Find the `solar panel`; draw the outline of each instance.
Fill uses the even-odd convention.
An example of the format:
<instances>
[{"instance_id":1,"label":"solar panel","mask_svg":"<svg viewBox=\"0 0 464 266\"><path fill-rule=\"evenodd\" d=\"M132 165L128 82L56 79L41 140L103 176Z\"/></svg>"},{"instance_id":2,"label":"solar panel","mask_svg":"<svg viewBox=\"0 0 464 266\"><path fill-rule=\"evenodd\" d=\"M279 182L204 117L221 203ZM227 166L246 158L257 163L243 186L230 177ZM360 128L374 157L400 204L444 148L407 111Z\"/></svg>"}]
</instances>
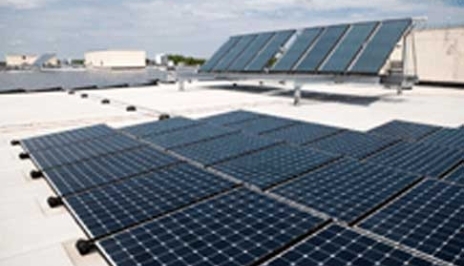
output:
<instances>
[{"instance_id":1,"label":"solar panel","mask_svg":"<svg viewBox=\"0 0 464 266\"><path fill-rule=\"evenodd\" d=\"M175 117L166 120L156 121L131 126L122 128L121 130L129 134L139 137L143 137L149 135L159 135L186 128L202 124L197 121L182 117Z\"/></svg>"},{"instance_id":2,"label":"solar panel","mask_svg":"<svg viewBox=\"0 0 464 266\"><path fill-rule=\"evenodd\" d=\"M441 128L437 126L398 120L394 120L389 122L372 129L368 132L375 134L389 136L402 139L404 140L415 141L419 140L427 136L440 129Z\"/></svg>"},{"instance_id":3,"label":"solar panel","mask_svg":"<svg viewBox=\"0 0 464 266\"><path fill-rule=\"evenodd\" d=\"M204 165L210 165L243 155L248 153L266 148L277 144L278 141L241 134L236 134L234 135L229 135L204 142L174 149L172 150L176 153L201 163Z\"/></svg>"},{"instance_id":4,"label":"solar panel","mask_svg":"<svg viewBox=\"0 0 464 266\"><path fill-rule=\"evenodd\" d=\"M114 134L118 133L115 130L105 125L96 125L94 126L86 127L70 130L60 132L46 135L29 138L21 140L21 144L24 149L29 152L47 149L49 148L62 146L62 145L94 138L101 136Z\"/></svg>"},{"instance_id":5,"label":"solar panel","mask_svg":"<svg viewBox=\"0 0 464 266\"><path fill-rule=\"evenodd\" d=\"M377 22L371 22L365 23L353 24L345 36L340 42L340 43L334 50L333 54L329 57L327 61L320 70L322 72L339 72L343 73L349 66L361 49L378 24Z\"/></svg>"},{"instance_id":6,"label":"solar panel","mask_svg":"<svg viewBox=\"0 0 464 266\"><path fill-rule=\"evenodd\" d=\"M100 138L89 141L76 143L42 151L39 151L31 153L31 158L36 164L42 170L76 162L94 157L142 146L142 143L131 138L120 134L116 134L105 138Z\"/></svg>"},{"instance_id":7,"label":"solar panel","mask_svg":"<svg viewBox=\"0 0 464 266\"><path fill-rule=\"evenodd\" d=\"M332 163L318 170L312 172L296 179L273 190L272 192L299 203L318 210L338 219L351 224L370 212L419 180L420 176L402 172L389 168L369 163L362 163L355 160L347 159Z\"/></svg>"},{"instance_id":8,"label":"solar panel","mask_svg":"<svg viewBox=\"0 0 464 266\"><path fill-rule=\"evenodd\" d=\"M434 264L427 261L414 255L401 250L396 247L385 244L371 237L359 233L351 229L336 225L332 225L285 252L265 265L272 266L293 266L297 265L314 266L325 265L329 266L352 265L374 266L383 265L389 265L432 266Z\"/></svg>"},{"instance_id":9,"label":"solar panel","mask_svg":"<svg viewBox=\"0 0 464 266\"><path fill-rule=\"evenodd\" d=\"M61 196L65 196L92 188L104 184L152 170L174 164L180 161L172 157L147 146L139 148L117 153L107 156L98 157L91 160L87 160L43 171L45 176L55 189L56 193Z\"/></svg>"},{"instance_id":10,"label":"solar panel","mask_svg":"<svg viewBox=\"0 0 464 266\"><path fill-rule=\"evenodd\" d=\"M210 125L202 125L175 131L168 134L149 136L144 137L144 140L151 142L157 145L166 149L170 149L174 148L188 145L216 138L218 137L235 133L237 130L221 127Z\"/></svg>"},{"instance_id":11,"label":"solar panel","mask_svg":"<svg viewBox=\"0 0 464 266\"><path fill-rule=\"evenodd\" d=\"M458 168L454 170L451 174L446 177L446 180L450 182L453 182L459 184L464 185L464 164L461 164Z\"/></svg>"},{"instance_id":12,"label":"solar panel","mask_svg":"<svg viewBox=\"0 0 464 266\"><path fill-rule=\"evenodd\" d=\"M277 117L267 116L263 116L262 118L231 124L228 125L229 127L241 130L244 132L254 134L260 134L289 126L296 123L296 121Z\"/></svg>"},{"instance_id":13,"label":"solar panel","mask_svg":"<svg viewBox=\"0 0 464 266\"><path fill-rule=\"evenodd\" d=\"M464 129L458 129L444 128L432 134L425 138L423 141L424 142L428 144L441 146L464 150Z\"/></svg>"},{"instance_id":14,"label":"solar panel","mask_svg":"<svg viewBox=\"0 0 464 266\"><path fill-rule=\"evenodd\" d=\"M346 31L349 25L339 25L337 26L333 26L327 27L320 37L315 43L313 47L309 52L296 67L296 71L316 71L321 64L324 60L329 54L342 37Z\"/></svg>"},{"instance_id":15,"label":"solar panel","mask_svg":"<svg viewBox=\"0 0 464 266\"><path fill-rule=\"evenodd\" d=\"M256 186L265 189L315 169L332 161L338 158L337 156L324 153L305 148L300 148L282 145L279 145L232 160L213 166L213 168L231 176L235 178Z\"/></svg>"},{"instance_id":16,"label":"solar panel","mask_svg":"<svg viewBox=\"0 0 464 266\"><path fill-rule=\"evenodd\" d=\"M399 41L405 32L410 27L412 20L410 19L404 19L400 20L383 21L378 29L374 34L372 38L362 52L357 60L349 71L349 72L353 73L374 74L378 74Z\"/></svg>"},{"instance_id":17,"label":"solar panel","mask_svg":"<svg viewBox=\"0 0 464 266\"><path fill-rule=\"evenodd\" d=\"M274 57L285 44L291 37L295 32L295 30L289 30L277 32L274 38L270 42L254 59L248 66L245 70L248 71L262 71L268 64L270 60L274 58Z\"/></svg>"},{"instance_id":18,"label":"solar panel","mask_svg":"<svg viewBox=\"0 0 464 266\"><path fill-rule=\"evenodd\" d=\"M359 159L365 158L395 143L397 140L390 138L377 136L360 132L350 131L345 131L338 134L312 143L308 146L322 150L347 156Z\"/></svg>"},{"instance_id":19,"label":"solar panel","mask_svg":"<svg viewBox=\"0 0 464 266\"><path fill-rule=\"evenodd\" d=\"M333 135L342 131L342 129L313 123L303 122L305 123L298 123L292 126L280 129L263 134L263 136L274 139L284 141L291 144L302 145Z\"/></svg>"},{"instance_id":20,"label":"solar panel","mask_svg":"<svg viewBox=\"0 0 464 266\"><path fill-rule=\"evenodd\" d=\"M234 36L236 37L232 37L218 49L216 53L214 53L212 57L200 67L199 71L203 72L207 72L211 70L230 50L238 41L240 37Z\"/></svg>"},{"instance_id":21,"label":"solar panel","mask_svg":"<svg viewBox=\"0 0 464 266\"><path fill-rule=\"evenodd\" d=\"M269 32L265 33L262 33L258 35L235 61L233 64L228 67L229 72L230 71L241 71L245 69L245 68L253 59L263 48L275 34L274 32Z\"/></svg>"},{"instance_id":22,"label":"solar panel","mask_svg":"<svg viewBox=\"0 0 464 266\"><path fill-rule=\"evenodd\" d=\"M464 187L451 185L440 181L432 180L426 180L426 181L384 209L372 216L359 226L399 243L421 251L456 265L464 265Z\"/></svg>"},{"instance_id":23,"label":"solar panel","mask_svg":"<svg viewBox=\"0 0 464 266\"><path fill-rule=\"evenodd\" d=\"M262 115L256 113L240 110L236 111L234 111L220 114L207 117L200 119L199 121L203 122L216 124L220 125L225 126L229 124L237 123L255 119L262 117Z\"/></svg>"},{"instance_id":24,"label":"solar panel","mask_svg":"<svg viewBox=\"0 0 464 266\"><path fill-rule=\"evenodd\" d=\"M272 69L272 71L291 71L303 55L319 36L323 29L324 28L308 28L303 31L297 38L296 40L284 54L277 62L276 64Z\"/></svg>"},{"instance_id":25,"label":"solar panel","mask_svg":"<svg viewBox=\"0 0 464 266\"><path fill-rule=\"evenodd\" d=\"M182 164L166 168L123 181L65 198L67 203L90 238L98 238L121 230L183 207L232 188L234 184L215 175L187 164Z\"/></svg>"},{"instance_id":26,"label":"solar panel","mask_svg":"<svg viewBox=\"0 0 464 266\"><path fill-rule=\"evenodd\" d=\"M367 159L372 162L385 165L423 175L430 177L440 177L462 161L463 153L458 150L430 145L422 143L413 143L401 142Z\"/></svg>"},{"instance_id":27,"label":"solar panel","mask_svg":"<svg viewBox=\"0 0 464 266\"><path fill-rule=\"evenodd\" d=\"M225 71L242 53L250 44L255 39L257 35L255 34L251 34L253 35L246 35L242 36L234 47L232 47L230 51L213 67L212 71Z\"/></svg>"},{"instance_id":28,"label":"solar panel","mask_svg":"<svg viewBox=\"0 0 464 266\"><path fill-rule=\"evenodd\" d=\"M294 240L311 232L325 222L321 219L295 209L260 194L243 189L239 189L145 224L131 229L125 232L111 236L96 243L113 265L249 265L256 264L277 250L285 247Z\"/></svg>"}]
</instances>

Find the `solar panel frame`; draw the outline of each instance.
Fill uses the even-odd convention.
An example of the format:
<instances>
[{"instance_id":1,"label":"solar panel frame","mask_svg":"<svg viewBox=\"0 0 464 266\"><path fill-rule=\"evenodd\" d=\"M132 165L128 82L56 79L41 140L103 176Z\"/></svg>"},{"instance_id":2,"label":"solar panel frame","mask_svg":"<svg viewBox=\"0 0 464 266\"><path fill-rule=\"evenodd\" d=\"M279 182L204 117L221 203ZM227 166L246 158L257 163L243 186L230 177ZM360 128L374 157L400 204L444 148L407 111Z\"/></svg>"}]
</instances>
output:
<instances>
[{"instance_id":1,"label":"solar panel frame","mask_svg":"<svg viewBox=\"0 0 464 266\"><path fill-rule=\"evenodd\" d=\"M400 120L392 120L391 122L385 123L374 128L368 131L368 133L387 136L398 138L409 141L416 141L420 140L429 135L432 134L442 127L431 125L425 124L406 121Z\"/></svg>"},{"instance_id":2,"label":"solar panel frame","mask_svg":"<svg viewBox=\"0 0 464 266\"><path fill-rule=\"evenodd\" d=\"M459 129L447 128L443 128L429 135L422 140L422 142L433 145L452 148L457 149L464 150L464 128Z\"/></svg>"},{"instance_id":3,"label":"solar panel frame","mask_svg":"<svg viewBox=\"0 0 464 266\"><path fill-rule=\"evenodd\" d=\"M427 179L418 186L394 202L370 217L358 226L362 228L401 244L420 251L456 265L464 265L464 237L462 237L464 226L464 187L453 185L437 180Z\"/></svg>"},{"instance_id":4,"label":"solar panel frame","mask_svg":"<svg viewBox=\"0 0 464 266\"><path fill-rule=\"evenodd\" d=\"M201 123L195 120L190 119L183 117L176 117L165 120L156 121L134 125L126 127L119 129L124 132L137 137L142 137L150 135L160 135L175 131L182 129L191 127L201 125Z\"/></svg>"},{"instance_id":5,"label":"solar panel frame","mask_svg":"<svg viewBox=\"0 0 464 266\"><path fill-rule=\"evenodd\" d=\"M234 46L238 41L240 37L234 36L227 40L212 56L209 60L202 65L199 70L201 72L207 72L213 69L213 68Z\"/></svg>"},{"instance_id":6,"label":"solar panel frame","mask_svg":"<svg viewBox=\"0 0 464 266\"><path fill-rule=\"evenodd\" d=\"M228 71L235 72L243 71L246 67L259 53L270 41L274 37L276 33L274 32L264 32L266 33L261 33L257 35L257 36L241 54L227 69Z\"/></svg>"},{"instance_id":7,"label":"solar panel frame","mask_svg":"<svg viewBox=\"0 0 464 266\"><path fill-rule=\"evenodd\" d=\"M278 140L281 140L291 144L300 145L304 145L336 134L341 133L344 129L313 123L306 122L302 122L291 126L279 129L269 132L262 134L262 136Z\"/></svg>"},{"instance_id":8,"label":"solar panel frame","mask_svg":"<svg viewBox=\"0 0 464 266\"><path fill-rule=\"evenodd\" d=\"M261 118L262 116L263 115L257 113L241 110L237 110L239 111L235 111L224 113L222 113L215 115L202 118L198 121L202 122L216 124L223 126L227 126L227 125L246 121Z\"/></svg>"},{"instance_id":9,"label":"solar panel frame","mask_svg":"<svg viewBox=\"0 0 464 266\"><path fill-rule=\"evenodd\" d=\"M139 226L97 242L97 246L107 258L111 265L146 265L150 264L175 265L246 265L257 264L268 256L288 245L293 241L312 232L324 224L325 220L295 209L261 194L244 189L238 189L143 225Z\"/></svg>"},{"instance_id":10,"label":"solar panel frame","mask_svg":"<svg viewBox=\"0 0 464 266\"><path fill-rule=\"evenodd\" d=\"M212 68L213 73L214 72L221 72L226 71L231 64L239 57L252 41L256 38L257 34L251 34L249 35L243 35L234 47Z\"/></svg>"}]
</instances>

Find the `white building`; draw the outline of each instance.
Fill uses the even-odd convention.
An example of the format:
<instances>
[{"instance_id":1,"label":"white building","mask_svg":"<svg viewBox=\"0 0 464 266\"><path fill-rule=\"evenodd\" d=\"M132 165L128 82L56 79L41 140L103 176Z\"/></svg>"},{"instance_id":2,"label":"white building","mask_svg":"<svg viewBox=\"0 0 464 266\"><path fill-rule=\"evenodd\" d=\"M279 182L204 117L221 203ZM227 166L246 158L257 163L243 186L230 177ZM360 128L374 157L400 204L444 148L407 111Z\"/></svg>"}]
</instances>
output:
<instances>
[{"instance_id":1,"label":"white building","mask_svg":"<svg viewBox=\"0 0 464 266\"><path fill-rule=\"evenodd\" d=\"M9 67L18 67L27 65L31 65L37 60L38 56L36 55L30 55L23 54L25 55L14 54L16 55L6 55L6 65Z\"/></svg>"},{"instance_id":2,"label":"white building","mask_svg":"<svg viewBox=\"0 0 464 266\"><path fill-rule=\"evenodd\" d=\"M86 67L91 68L142 68L146 67L146 51L114 50L109 50L105 51L97 51L89 52L85 54L85 63Z\"/></svg>"}]
</instances>

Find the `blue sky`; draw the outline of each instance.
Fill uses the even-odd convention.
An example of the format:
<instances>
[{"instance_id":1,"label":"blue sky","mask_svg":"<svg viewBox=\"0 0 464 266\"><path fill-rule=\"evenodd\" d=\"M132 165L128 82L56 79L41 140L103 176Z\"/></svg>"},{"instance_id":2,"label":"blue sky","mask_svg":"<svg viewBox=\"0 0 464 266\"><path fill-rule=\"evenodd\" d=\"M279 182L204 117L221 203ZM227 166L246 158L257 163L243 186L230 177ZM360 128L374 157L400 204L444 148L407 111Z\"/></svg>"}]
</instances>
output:
<instances>
[{"instance_id":1,"label":"blue sky","mask_svg":"<svg viewBox=\"0 0 464 266\"><path fill-rule=\"evenodd\" d=\"M231 35L248 32L289 28L301 28L309 26L411 16L426 16L430 25L464 24L464 0L292 0L0 0L0 54L15 53L33 53L56 52L60 58L82 58L85 51L100 49L145 49L150 57L158 53L178 53L204 57L208 56Z\"/></svg>"}]
</instances>

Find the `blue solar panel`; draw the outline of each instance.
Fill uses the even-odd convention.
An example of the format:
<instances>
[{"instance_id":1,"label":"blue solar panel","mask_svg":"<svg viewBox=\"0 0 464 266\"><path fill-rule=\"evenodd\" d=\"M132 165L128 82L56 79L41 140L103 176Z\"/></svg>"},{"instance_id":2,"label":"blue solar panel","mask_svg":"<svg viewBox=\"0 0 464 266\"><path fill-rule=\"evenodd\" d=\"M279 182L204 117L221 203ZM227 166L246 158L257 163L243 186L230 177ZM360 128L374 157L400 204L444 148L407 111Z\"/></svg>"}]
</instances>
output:
<instances>
[{"instance_id":1,"label":"blue solar panel","mask_svg":"<svg viewBox=\"0 0 464 266\"><path fill-rule=\"evenodd\" d=\"M326 29L318 39L311 50L309 52L302 60L296 68L296 71L307 71L311 72L316 71L321 64L324 60L329 54L342 37L346 31L349 25L340 25L338 26L331 26L326 28Z\"/></svg>"},{"instance_id":2,"label":"blue solar panel","mask_svg":"<svg viewBox=\"0 0 464 266\"><path fill-rule=\"evenodd\" d=\"M44 171L45 178L50 182L59 196L65 196L89 189L94 187L121 179L129 177L145 172L174 164L180 162L177 159L148 147L141 147L143 148L134 149L106 156L99 157L91 160L87 160L47 170Z\"/></svg>"},{"instance_id":3,"label":"blue solar panel","mask_svg":"<svg viewBox=\"0 0 464 266\"><path fill-rule=\"evenodd\" d=\"M351 157L359 159L365 158L397 142L397 140L392 138L386 137L382 137L364 133L360 132L350 131L346 131L339 134L317 141L308 145L311 147L326 151Z\"/></svg>"},{"instance_id":4,"label":"blue solar panel","mask_svg":"<svg viewBox=\"0 0 464 266\"><path fill-rule=\"evenodd\" d=\"M212 70L213 67L227 54L234 45L238 42L239 38L235 36L236 37L231 37L228 41L221 46L216 53L214 53L212 57L205 63L200 67L199 71L206 72Z\"/></svg>"},{"instance_id":5,"label":"blue solar panel","mask_svg":"<svg viewBox=\"0 0 464 266\"><path fill-rule=\"evenodd\" d=\"M55 147L59 147L65 144L92 139L97 137L115 134L118 132L105 125L94 125L96 126L85 127L46 135L24 139L25 140L21 140L21 144L24 149L29 152L42 150Z\"/></svg>"},{"instance_id":6,"label":"blue solar panel","mask_svg":"<svg viewBox=\"0 0 464 266\"><path fill-rule=\"evenodd\" d=\"M396 120L387 123L370 130L369 133L394 137L399 138L404 140L415 141L419 140L433 133L440 129L440 127L436 126L404 121Z\"/></svg>"},{"instance_id":7,"label":"blue solar panel","mask_svg":"<svg viewBox=\"0 0 464 266\"><path fill-rule=\"evenodd\" d=\"M370 163L363 163L353 160L343 159L343 160L332 163L320 169L298 178L271 191L291 200L318 210L338 219L348 223L353 223L376 208L419 180L420 176L410 174L402 172L389 168L380 166Z\"/></svg>"},{"instance_id":8,"label":"blue solar panel","mask_svg":"<svg viewBox=\"0 0 464 266\"><path fill-rule=\"evenodd\" d=\"M464 150L464 129L456 129L444 128L433 134L425 138L423 141L424 142L428 144L459 149L460 149Z\"/></svg>"},{"instance_id":9,"label":"blue solar panel","mask_svg":"<svg viewBox=\"0 0 464 266\"><path fill-rule=\"evenodd\" d=\"M322 224L323 220L285 205L260 194L243 189L239 189L148 223L109 237L97 243L112 265L160 265L170 266L179 265L220 265L225 266L250 265L257 263L277 250L282 249L297 239L313 231Z\"/></svg>"},{"instance_id":10,"label":"blue solar panel","mask_svg":"<svg viewBox=\"0 0 464 266\"><path fill-rule=\"evenodd\" d=\"M371 22L365 23L353 24L347 33L345 37L341 40L339 45L335 49L333 53L326 62L321 69L321 72L345 72L351 63L362 48L364 44L367 40L378 24L377 22Z\"/></svg>"},{"instance_id":11,"label":"blue solar panel","mask_svg":"<svg viewBox=\"0 0 464 266\"><path fill-rule=\"evenodd\" d=\"M168 134L149 136L144 137L143 139L166 149L170 149L174 148L188 145L208 140L227 135L232 134L238 131L233 129L221 127L210 125L202 125L175 131Z\"/></svg>"},{"instance_id":12,"label":"blue solar panel","mask_svg":"<svg viewBox=\"0 0 464 266\"><path fill-rule=\"evenodd\" d=\"M129 134L139 137L150 135L159 135L186 128L202 124L197 121L182 117L171 118L166 120L156 121L131 126L120 129Z\"/></svg>"},{"instance_id":13,"label":"blue solar panel","mask_svg":"<svg viewBox=\"0 0 464 266\"><path fill-rule=\"evenodd\" d=\"M314 42L318 37L323 30L323 28L308 28L303 31L297 38L295 42L291 46L284 54L272 69L272 71L291 71L293 68L308 49Z\"/></svg>"},{"instance_id":14,"label":"blue solar panel","mask_svg":"<svg viewBox=\"0 0 464 266\"><path fill-rule=\"evenodd\" d=\"M461 164L458 168L454 170L451 174L446 177L446 180L450 182L453 182L459 184L464 185L464 164Z\"/></svg>"},{"instance_id":15,"label":"blue solar panel","mask_svg":"<svg viewBox=\"0 0 464 266\"><path fill-rule=\"evenodd\" d=\"M309 123L305 122L303 123L298 123L292 126L280 129L263 134L263 136L277 140L281 140L291 144L302 145L333 135L342 131L342 129L319 124Z\"/></svg>"},{"instance_id":16,"label":"blue solar panel","mask_svg":"<svg viewBox=\"0 0 464 266\"><path fill-rule=\"evenodd\" d=\"M95 157L141 146L144 144L131 138L120 134L112 135L106 138L100 138L90 141L80 142L73 144L31 153L31 158L36 164L42 170L59 166Z\"/></svg>"},{"instance_id":17,"label":"blue solar panel","mask_svg":"<svg viewBox=\"0 0 464 266\"><path fill-rule=\"evenodd\" d=\"M343 265L362 266L377 266L381 265L388 266L399 265L410 266L432 266L434 264L414 255L401 250L396 247L385 244L371 237L359 233L351 229L336 225L332 225L285 252L265 265L272 266L294 266L298 265L305 266L339 266Z\"/></svg>"},{"instance_id":18,"label":"blue solar panel","mask_svg":"<svg viewBox=\"0 0 464 266\"><path fill-rule=\"evenodd\" d=\"M440 181L430 180L426 181L384 209L372 216L359 226L363 228L390 239L401 244L411 247L456 265L464 265L464 187L451 185Z\"/></svg>"},{"instance_id":19,"label":"blue solar panel","mask_svg":"<svg viewBox=\"0 0 464 266\"><path fill-rule=\"evenodd\" d=\"M98 238L121 230L169 212L189 205L203 199L232 188L234 184L204 170L185 164L182 164L163 169L106 186L68 197L66 201L78 220L91 238Z\"/></svg>"},{"instance_id":20,"label":"blue solar panel","mask_svg":"<svg viewBox=\"0 0 464 266\"><path fill-rule=\"evenodd\" d=\"M256 37L255 33L254 35L248 35L242 36L235 46L228 53L213 67L212 71L225 71L242 53L250 44Z\"/></svg>"},{"instance_id":21,"label":"blue solar panel","mask_svg":"<svg viewBox=\"0 0 464 266\"><path fill-rule=\"evenodd\" d=\"M233 135L229 135L204 142L175 149L173 151L185 157L201 163L207 166L243 155L248 153L266 148L277 144L278 141L241 134L237 134Z\"/></svg>"},{"instance_id":22,"label":"blue solar panel","mask_svg":"<svg viewBox=\"0 0 464 266\"><path fill-rule=\"evenodd\" d=\"M244 132L254 134L263 134L263 133L290 126L296 123L296 121L277 117L267 116L263 116L262 118L231 124L228 125L229 127L242 130Z\"/></svg>"},{"instance_id":23,"label":"blue solar panel","mask_svg":"<svg viewBox=\"0 0 464 266\"><path fill-rule=\"evenodd\" d=\"M238 110L240 111L235 111L211 116L200 119L199 121L203 122L216 124L224 126L235 123L242 122L255 119L262 117L262 115L255 113L246 111Z\"/></svg>"},{"instance_id":24,"label":"blue solar panel","mask_svg":"<svg viewBox=\"0 0 464 266\"><path fill-rule=\"evenodd\" d=\"M272 32L267 32L269 33L262 33L258 35L235 61L233 64L228 67L229 72L230 71L242 71L265 46L274 35L276 33Z\"/></svg>"},{"instance_id":25,"label":"blue solar panel","mask_svg":"<svg viewBox=\"0 0 464 266\"><path fill-rule=\"evenodd\" d=\"M412 19L404 19L402 20L397 20L383 21L378 29L374 34L372 38L362 52L357 60L349 71L349 72L353 73L374 74L378 74L395 47L405 32L412 23Z\"/></svg>"},{"instance_id":26,"label":"blue solar panel","mask_svg":"<svg viewBox=\"0 0 464 266\"><path fill-rule=\"evenodd\" d=\"M402 142L388 148L372 157L368 158L372 162L385 165L423 175L430 177L440 177L457 165L464 158L463 152L449 148L430 145L422 143L412 143Z\"/></svg>"},{"instance_id":27,"label":"blue solar panel","mask_svg":"<svg viewBox=\"0 0 464 266\"><path fill-rule=\"evenodd\" d=\"M280 145L228 161L212 167L235 178L264 189L298 176L307 172L313 170L338 158L337 156L315 151L310 149L293 147Z\"/></svg>"},{"instance_id":28,"label":"blue solar panel","mask_svg":"<svg viewBox=\"0 0 464 266\"><path fill-rule=\"evenodd\" d=\"M274 38L270 42L259 54L248 66L245 71L262 71L274 57L279 51L281 47L285 45L285 44L295 32L295 30L289 30L285 31L277 32Z\"/></svg>"}]
</instances>

